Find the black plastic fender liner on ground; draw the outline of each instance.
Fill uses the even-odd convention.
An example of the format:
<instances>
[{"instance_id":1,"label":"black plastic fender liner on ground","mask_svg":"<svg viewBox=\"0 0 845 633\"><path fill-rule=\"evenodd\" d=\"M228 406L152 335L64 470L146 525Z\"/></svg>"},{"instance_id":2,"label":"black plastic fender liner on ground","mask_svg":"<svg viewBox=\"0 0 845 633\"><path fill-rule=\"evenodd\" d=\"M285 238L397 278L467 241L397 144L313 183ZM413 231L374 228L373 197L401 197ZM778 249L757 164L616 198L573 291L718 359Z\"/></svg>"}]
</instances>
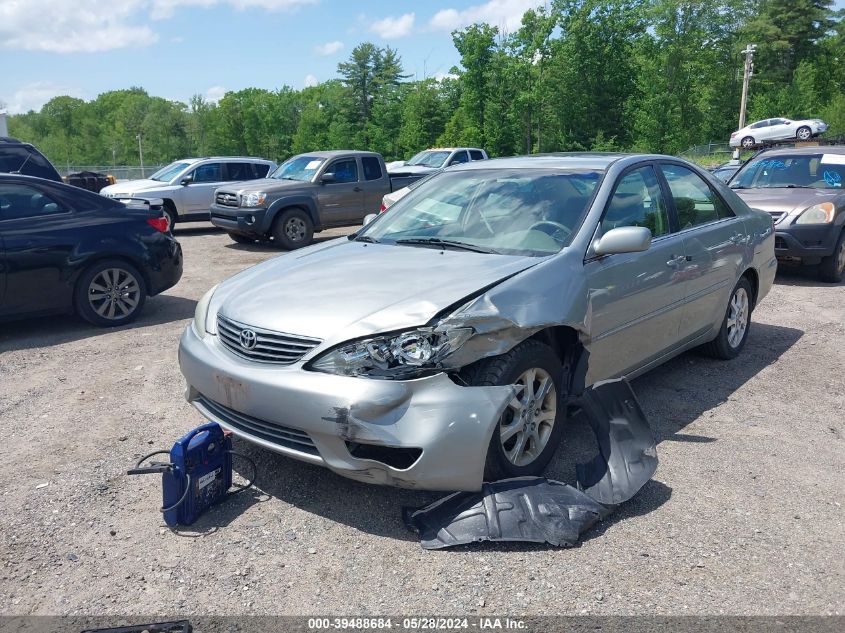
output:
<instances>
[{"instance_id":1,"label":"black plastic fender liner on ground","mask_svg":"<svg viewBox=\"0 0 845 633\"><path fill-rule=\"evenodd\" d=\"M656 444L646 418L628 382L624 378L598 383L584 392L581 402L599 444L599 454L589 462L577 466L577 488L564 483L537 477L512 478L484 484L480 492L462 492L454 493L420 509L403 508L403 519L407 526L419 533L422 546L426 549L436 549L482 541L513 541L544 542L556 546L573 546L582 533L611 514L619 504L631 499L653 475L657 467Z\"/></svg>"}]
</instances>

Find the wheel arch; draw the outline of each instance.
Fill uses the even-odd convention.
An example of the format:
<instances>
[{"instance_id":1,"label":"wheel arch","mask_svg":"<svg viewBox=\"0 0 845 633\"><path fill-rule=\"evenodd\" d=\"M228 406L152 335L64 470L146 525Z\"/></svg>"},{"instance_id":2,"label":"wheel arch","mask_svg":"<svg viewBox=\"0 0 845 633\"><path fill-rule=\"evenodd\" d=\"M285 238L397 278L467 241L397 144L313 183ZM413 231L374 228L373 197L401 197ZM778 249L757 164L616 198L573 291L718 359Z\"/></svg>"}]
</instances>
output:
<instances>
[{"instance_id":1,"label":"wheel arch","mask_svg":"<svg viewBox=\"0 0 845 633\"><path fill-rule=\"evenodd\" d=\"M322 229L316 205L313 199L308 196L291 196L280 199L271 204L265 217L262 229L262 233L268 233L278 217L287 210L294 208L302 210L309 216L316 231Z\"/></svg>"},{"instance_id":2,"label":"wheel arch","mask_svg":"<svg viewBox=\"0 0 845 633\"><path fill-rule=\"evenodd\" d=\"M756 306L759 293L759 274L752 266L743 272L742 277L748 280L752 289L752 311Z\"/></svg>"},{"instance_id":3,"label":"wheel arch","mask_svg":"<svg viewBox=\"0 0 845 633\"><path fill-rule=\"evenodd\" d=\"M550 326L539 331L528 338L540 341L549 346L559 358L564 368L564 372L569 378L568 393L572 396L580 395L586 387L586 378L589 356L589 352L582 343L579 331L569 326Z\"/></svg>"}]
</instances>

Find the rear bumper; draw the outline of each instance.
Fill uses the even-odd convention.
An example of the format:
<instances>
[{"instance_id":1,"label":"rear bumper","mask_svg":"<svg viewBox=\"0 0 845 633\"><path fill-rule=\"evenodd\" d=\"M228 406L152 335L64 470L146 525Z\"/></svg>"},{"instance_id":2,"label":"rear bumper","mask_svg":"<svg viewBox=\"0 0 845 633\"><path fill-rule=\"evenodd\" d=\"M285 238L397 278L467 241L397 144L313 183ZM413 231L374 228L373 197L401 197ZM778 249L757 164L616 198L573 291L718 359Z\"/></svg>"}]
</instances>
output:
<instances>
[{"instance_id":1,"label":"rear bumper","mask_svg":"<svg viewBox=\"0 0 845 633\"><path fill-rule=\"evenodd\" d=\"M304 370L301 362L288 366L270 365L243 360L223 347L214 334L200 338L190 324L182 335L179 352L180 368L188 384L186 396L202 415L251 442L293 458L326 467L339 474L363 482L433 490L477 490L481 487L487 448L494 429L513 392L512 387L461 387L444 374L409 381L396 381L346 377ZM371 457L380 453L372 447L414 452L412 464L397 467ZM369 458L355 457L356 447L367 446Z\"/></svg>"},{"instance_id":2,"label":"rear bumper","mask_svg":"<svg viewBox=\"0 0 845 633\"><path fill-rule=\"evenodd\" d=\"M806 259L811 258L822 258L832 254L842 227L828 224L826 225L793 225L782 228L776 228L775 235L775 255L782 258L789 257Z\"/></svg>"},{"instance_id":3,"label":"rear bumper","mask_svg":"<svg viewBox=\"0 0 845 633\"><path fill-rule=\"evenodd\" d=\"M244 235L255 238L262 238L266 232L265 221L268 210L260 207L250 208L239 208L222 206L215 203L210 208L210 219L212 224L227 231Z\"/></svg>"},{"instance_id":4,"label":"rear bumper","mask_svg":"<svg viewBox=\"0 0 845 633\"><path fill-rule=\"evenodd\" d=\"M149 296L156 295L176 285L181 278L183 271L183 254L180 244L173 237L161 235L165 240L151 251L148 258L147 274L149 281Z\"/></svg>"}]
</instances>

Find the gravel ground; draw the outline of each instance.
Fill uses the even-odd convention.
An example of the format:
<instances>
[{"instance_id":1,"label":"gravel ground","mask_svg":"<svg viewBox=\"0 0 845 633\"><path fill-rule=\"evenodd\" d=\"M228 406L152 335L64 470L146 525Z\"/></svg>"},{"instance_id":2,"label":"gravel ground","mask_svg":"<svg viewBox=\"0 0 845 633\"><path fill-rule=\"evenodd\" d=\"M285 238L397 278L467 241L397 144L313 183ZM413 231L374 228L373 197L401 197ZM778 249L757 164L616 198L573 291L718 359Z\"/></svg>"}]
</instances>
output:
<instances>
[{"instance_id":1,"label":"gravel ground","mask_svg":"<svg viewBox=\"0 0 845 633\"><path fill-rule=\"evenodd\" d=\"M267 247L234 245L222 233L201 226L176 232L187 254L184 278L174 289L149 301L141 319L132 326L111 331L95 329L74 318L59 317L0 324L0 432L6 439L1 464L0 609L2 614L521 614L845 614L845 535L842 506L845 488L843 368L845 364L845 286L822 285L805 273L781 274L771 294L754 314L750 338L742 357L726 364L689 353L633 382L659 440L657 476L633 499L570 550L524 544L476 546L437 552L425 552L401 523L400 506L425 504L439 495L376 487L347 480L326 471L237 443L257 458L262 479L258 490L242 494L205 516L190 530L172 532L162 526L158 477L126 477L123 472L142 454L163 447L203 420L183 399L183 382L176 361L177 340L202 294L215 283L276 253ZM593 451L587 425L576 419L550 473L572 482L575 462Z\"/></svg>"}]
</instances>

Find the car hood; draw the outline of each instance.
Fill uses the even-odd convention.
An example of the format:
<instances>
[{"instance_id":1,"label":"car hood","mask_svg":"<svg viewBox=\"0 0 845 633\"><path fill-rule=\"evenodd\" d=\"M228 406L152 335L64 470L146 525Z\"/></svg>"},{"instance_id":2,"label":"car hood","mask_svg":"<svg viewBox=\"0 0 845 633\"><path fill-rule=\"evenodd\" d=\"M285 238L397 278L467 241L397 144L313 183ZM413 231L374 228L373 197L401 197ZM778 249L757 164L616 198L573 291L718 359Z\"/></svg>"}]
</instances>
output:
<instances>
[{"instance_id":1,"label":"car hood","mask_svg":"<svg viewBox=\"0 0 845 633\"><path fill-rule=\"evenodd\" d=\"M161 189L172 186L165 182L147 179L136 180L121 182L103 188L100 192L103 195L114 195L115 193L124 194L131 194L152 189Z\"/></svg>"},{"instance_id":2,"label":"car hood","mask_svg":"<svg viewBox=\"0 0 845 633\"><path fill-rule=\"evenodd\" d=\"M288 189L305 187L311 188L315 185L308 181L283 180L270 178L263 179L253 180L235 183L220 187L217 191L222 191L240 194L254 192L275 192Z\"/></svg>"},{"instance_id":3,"label":"car hood","mask_svg":"<svg viewBox=\"0 0 845 633\"><path fill-rule=\"evenodd\" d=\"M731 189L750 207L771 213L784 213L790 215L797 215L809 207L822 202L835 200L840 194L829 190L800 188L770 188L741 189Z\"/></svg>"},{"instance_id":4,"label":"car hood","mask_svg":"<svg viewBox=\"0 0 845 633\"><path fill-rule=\"evenodd\" d=\"M422 247L360 243L343 238L305 251L294 251L247 270L222 283L216 292L210 306L209 315L220 313L235 321L270 330L322 339L327 345L363 336L424 325L440 312L477 292L542 261L547 258L487 254Z\"/></svg>"}]
</instances>

